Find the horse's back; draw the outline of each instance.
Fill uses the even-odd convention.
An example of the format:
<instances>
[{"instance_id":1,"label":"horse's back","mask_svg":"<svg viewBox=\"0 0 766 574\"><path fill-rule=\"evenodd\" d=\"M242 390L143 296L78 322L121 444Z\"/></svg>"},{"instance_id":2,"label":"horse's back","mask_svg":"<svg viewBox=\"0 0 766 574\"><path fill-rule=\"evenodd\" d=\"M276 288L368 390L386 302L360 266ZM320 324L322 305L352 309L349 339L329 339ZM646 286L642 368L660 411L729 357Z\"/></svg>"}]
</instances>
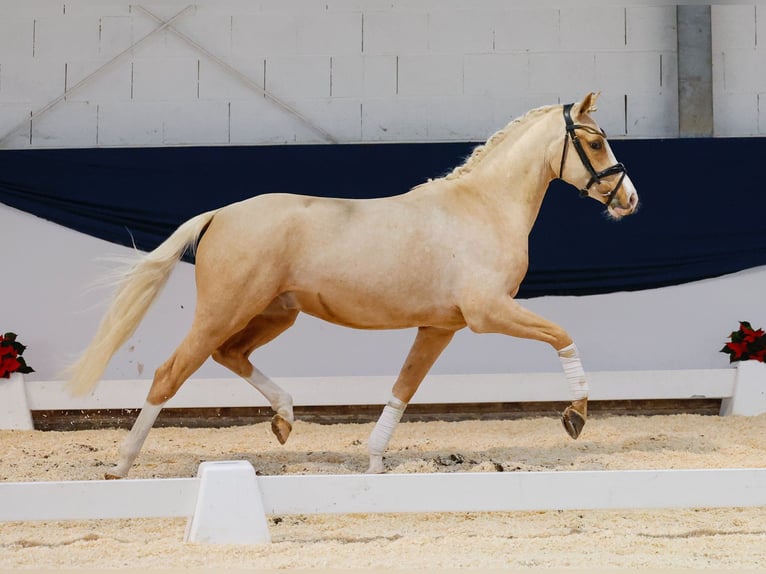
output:
<instances>
[{"instance_id":1,"label":"horse's back","mask_svg":"<svg viewBox=\"0 0 766 574\"><path fill-rule=\"evenodd\" d=\"M303 311L340 324L363 328L397 328L421 324L429 317L439 317L438 322L451 325L459 324L450 290L452 282L448 276L454 260L451 256L440 257L438 250L444 246L427 221L435 209L422 209L403 196L374 200L349 200L286 194L265 194L225 207L215 217L200 246L197 259L197 278L212 284L227 283L230 291L236 290L243 298L258 297L265 291L274 297L287 293L290 301Z\"/></svg>"}]
</instances>

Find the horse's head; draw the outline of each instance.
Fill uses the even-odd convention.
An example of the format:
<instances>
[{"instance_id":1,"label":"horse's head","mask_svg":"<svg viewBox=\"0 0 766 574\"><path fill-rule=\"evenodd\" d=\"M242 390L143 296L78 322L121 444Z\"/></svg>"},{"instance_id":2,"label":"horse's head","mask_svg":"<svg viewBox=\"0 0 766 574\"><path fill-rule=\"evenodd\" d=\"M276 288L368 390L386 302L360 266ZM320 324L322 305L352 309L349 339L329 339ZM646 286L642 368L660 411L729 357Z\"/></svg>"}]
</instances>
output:
<instances>
[{"instance_id":1,"label":"horse's head","mask_svg":"<svg viewBox=\"0 0 766 574\"><path fill-rule=\"evenodd\" d=\"M617 161L607 141L605 132L594 122L589 113L596 110L595 105L598 94L589 92L580 103L564 105L563 109L564 137L558 174L559 178L579 188L582 197L590 197L599 201L605 205L610 216L615 219L634 213L638 206L638 194L623 165Z\"/></svg>"}]
</instances>

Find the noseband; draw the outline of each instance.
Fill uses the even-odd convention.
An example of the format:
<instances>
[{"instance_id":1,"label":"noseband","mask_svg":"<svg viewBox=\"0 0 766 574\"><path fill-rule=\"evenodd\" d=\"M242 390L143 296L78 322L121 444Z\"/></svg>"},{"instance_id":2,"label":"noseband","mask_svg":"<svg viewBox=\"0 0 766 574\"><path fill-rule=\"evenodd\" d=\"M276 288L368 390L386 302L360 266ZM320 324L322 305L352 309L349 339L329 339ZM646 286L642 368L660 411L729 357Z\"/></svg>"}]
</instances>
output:
<instances>
[{"instance_id":1,"label":"noseband","mask_svg":"<svg viewBox=\"0 0 766 574\"><path fill-rule=\"evenodd\" d=\"M563 113L566 125L566 133L564 137L564 144L559 174L559 178L562 179L563 171L570 139L583 165L591 176L586 186L580 190L580 197L587 197L591 186L596 183L601 183L603 178L619 173L622 174L614 188L608 193L599 193L605 200L605 205L610 205L620 188L626 175L626 167L621 163L617 163L599 172L596 171L587 155L575 130L581 129L605 137L607 135L602 131L598 131L591 127L574 123L571 116L571 109L574 104L566 104L563 108Z\"/></svg>"}]
</instances>

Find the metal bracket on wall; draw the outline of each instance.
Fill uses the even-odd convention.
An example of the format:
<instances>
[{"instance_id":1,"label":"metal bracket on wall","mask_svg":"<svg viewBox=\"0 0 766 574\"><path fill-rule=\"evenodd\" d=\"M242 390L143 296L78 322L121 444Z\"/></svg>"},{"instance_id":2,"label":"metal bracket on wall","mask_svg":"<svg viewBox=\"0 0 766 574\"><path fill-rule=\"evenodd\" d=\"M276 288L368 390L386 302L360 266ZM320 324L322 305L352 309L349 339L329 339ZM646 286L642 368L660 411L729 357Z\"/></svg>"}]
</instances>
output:
<instances>
[{"instance_id":1,"label":"metal bracket on wall","mask_svg":"<svg viewBox=\"0 0 766 574\"><path fill-rule=\"evenodd\" d=\"M229 73L234 76L264 97L301 121L306 126L320 135L327 141L331 143L339 143L333 136L306 117L300 112L282 100L270 93L263 87L243 73L230 65L209 51L197 42L185 34L179 31L168 22L164 22L162 18L154 14L142 6L136 4L135 8L147 15L157 22L161 23L173 33L220 66Z\"/></svg>"},{"instance_id":2,"label":"metal bracket on wall","mask_svg":"<svg viewBox=\"0 0 766 574\"><path fill-rule=\"evenodd\" d=\"M6 140L23 127L30 125L30 138L32 129L31 125L33 121L46 113L67 97L81 88L96 76L136 48L147 40L165 29L170 28L174 22L189 11L194 5L189 5L177 13L172 17L134 43L101 66L56 98L38 110L32 113L30 117L21 122L5 134L0 139L0 147L2 147Z\"/></svg>"}]
</instances>

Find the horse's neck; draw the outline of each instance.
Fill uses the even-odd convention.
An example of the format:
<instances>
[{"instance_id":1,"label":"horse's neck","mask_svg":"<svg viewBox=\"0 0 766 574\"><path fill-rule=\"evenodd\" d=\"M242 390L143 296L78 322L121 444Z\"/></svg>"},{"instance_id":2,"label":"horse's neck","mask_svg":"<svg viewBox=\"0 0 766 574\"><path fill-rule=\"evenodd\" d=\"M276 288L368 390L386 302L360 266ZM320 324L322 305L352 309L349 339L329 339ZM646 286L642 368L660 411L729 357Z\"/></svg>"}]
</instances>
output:
<instances>
[{"instance_id":1,"label":"horse's neck","mask_svg":"<svg viewBox=\"0 0 766 574\"><path fill-rule=\"evenodd\" d=\"M546 191L550 182L554 177L546 154L552 142L552 136L546 134L547 130L534 130L528 129L517 137L501 143L469 174L470 185L496 213L503 214L521 226L520 231L527 234L531 231L540 209Z\"/></svg>"}]
</instances>

